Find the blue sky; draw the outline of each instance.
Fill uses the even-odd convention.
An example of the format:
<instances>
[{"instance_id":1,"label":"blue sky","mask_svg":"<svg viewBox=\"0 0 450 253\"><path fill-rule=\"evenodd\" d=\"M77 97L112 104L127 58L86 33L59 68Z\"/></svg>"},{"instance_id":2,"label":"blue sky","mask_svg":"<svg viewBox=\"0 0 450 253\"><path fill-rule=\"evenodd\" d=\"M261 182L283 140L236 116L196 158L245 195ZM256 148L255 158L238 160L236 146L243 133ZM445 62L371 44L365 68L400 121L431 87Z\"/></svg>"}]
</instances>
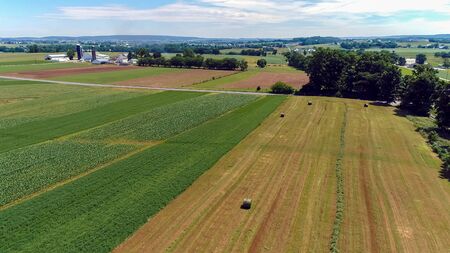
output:
<instances>
[{"instance_id":1,"label":"blue sky","mask_svg":"<svg viewBox=\"0 0 450 253\"><path fill-rule=\"evenodd\" d=\"M0 8L0 37L66 35L100 35L133 34L177 35L207 37L291 37L321 35L338 36L355 36L450 33L450 0L428 0L424 1L404 0L227 0L154 0L140 1L134 0L122 1L86 0L71 1L53 0L17 0L9 1Z\"/></svg>"}]
</instances>

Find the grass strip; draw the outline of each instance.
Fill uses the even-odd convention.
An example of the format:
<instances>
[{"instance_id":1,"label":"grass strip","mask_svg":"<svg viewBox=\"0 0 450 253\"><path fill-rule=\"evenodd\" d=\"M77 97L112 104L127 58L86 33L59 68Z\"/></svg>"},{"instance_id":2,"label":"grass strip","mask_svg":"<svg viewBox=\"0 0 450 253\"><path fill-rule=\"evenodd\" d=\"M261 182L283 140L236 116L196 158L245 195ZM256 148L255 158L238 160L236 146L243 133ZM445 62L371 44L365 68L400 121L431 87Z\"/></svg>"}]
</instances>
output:
<instances>
[{"instance_id":1,"label":"grass strip","mask_svg":"<svg viewBox=\"0 0 450 253\"><path fill-rule=\"evenodd\" d=\"M339 252L338 245L340 231L344 216L345 201L344 196L344 176L342 170L343 170L342 165L345 149L345 134L347 122L347 106L345 105L344 119L341 126L339 142L339 151L338 156L336 162L335 169L337 182L336 191L337 194L336 199L336 214L332 232L330 243L330 252L335 253Z\"/></svg>"},{"instance_id":2,"label":"grass strip","mask_svg":"<svg viewBox=\"0 0 450 253\"><path fill-rule=\"evenodd\" d=\"M109 252L119 244L185 189L262 122L285 98L281 97L265 97L245 106L183 133L162 144L155 146L135 155L54 190L0 212L0 252Z\"/></svg>"},{"instance_id":3,"label":"grass strip","mask_svg":"<svg viewBox=\"0 0 450 253\"><path fill-rule=\"evenodd\" d=\"M146 111L156 107L199 96L204 94L185 92L164 92L160 93L137 97L111 103L88 110L53 118L25 123L17 126L0 130L0 137L2 141L0 144L0 153L60 137L66 135L91 128L127 117L131 115Z\"/></svg>"}]
</instances>

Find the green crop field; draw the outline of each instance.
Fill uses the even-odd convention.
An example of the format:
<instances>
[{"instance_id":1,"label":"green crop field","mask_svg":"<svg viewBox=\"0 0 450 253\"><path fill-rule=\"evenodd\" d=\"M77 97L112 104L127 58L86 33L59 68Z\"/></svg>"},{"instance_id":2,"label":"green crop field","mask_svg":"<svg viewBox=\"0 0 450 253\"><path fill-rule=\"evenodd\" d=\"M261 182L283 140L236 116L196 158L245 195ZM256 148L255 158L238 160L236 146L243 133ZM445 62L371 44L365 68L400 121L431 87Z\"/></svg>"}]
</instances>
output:
<instances>
[{"instance_id":1,"label":"green crop field","mask_svg":"<svg viewBox=\"0 0 450 253\"><path fill-rule=\"evenodd\" d=\"M113 83L132 79L159 75L167 73L173 73L183 71L182 69L172 68L145 67L147 68L142 68L126 70L116 71L112 71L97 73L82 74L52 78L54 80L58 80L75 82L94 83L98 83L102 84Z\"/></svg>"},{"instance_id":2,"label":"green crop field","mask_svg":"<svg viewBox=\"0 0 450 253\"><path fill-rule=\"evenodd\" d=\"M86 67L95 66L87 63L44 63L42 64L35 64L13 65L0 65L0 74L3 73L11 73L20 72L27 71L25 72L34 71L41 71L55 69L73 68L82 67Z\"/></svg>"},{"instance_id":3,"label":"green crop field","mask_svg":"<svg viewBox=\"0 0 450 253\"><path fill-rule=\"evenodd\" d=\"M285 99L282 97L265 97L210 121L169 139L163 144L157 145L58 188L0 212L0 219L6 221L0 228L2 235L0 246L1 251L17 250L24 252L106 252L112 249L172 199L181 192L251 131ZM242 97L226 96L220 100L236 100L230 104L235 107L250 101ZM180 124L187 122L178 116L176 121ZM218 106L208 110L223 110ZM198 120L207 120L206 116Z\"/></svg>"},{"instance_id":4,"label":"green crop field","mask_svg":"<svg viewBox=\"0 0 450 253\"><path fill-rule=\"evenodd\" d=\"M21 65L36 64L47 63L44 59L45 55L48 55L44 53L32 53L34 54L26 53L0 53L0 66L5 65Z\"/></svg>"}]
</instances>

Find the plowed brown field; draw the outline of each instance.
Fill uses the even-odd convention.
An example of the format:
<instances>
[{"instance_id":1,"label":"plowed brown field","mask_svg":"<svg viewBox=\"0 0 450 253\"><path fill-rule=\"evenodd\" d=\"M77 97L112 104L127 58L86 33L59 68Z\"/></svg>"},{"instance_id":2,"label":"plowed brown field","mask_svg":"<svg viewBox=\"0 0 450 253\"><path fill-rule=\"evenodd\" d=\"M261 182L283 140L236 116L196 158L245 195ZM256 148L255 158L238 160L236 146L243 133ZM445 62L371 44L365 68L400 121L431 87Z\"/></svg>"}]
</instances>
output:
<instances>
[{"instance_id":1,"label":"plowed brown field","mask_svg":"<svg viewBox=\"0 0 450 253\"><path fill-rule=\"evenodd\" d=\"M395 115L393 108L372 106L364 109L362 101L327 98L307 98L314 100L313 106L306 106L306 98L291 97L258 128L201 177L187 190L152 218L131 237L116 248L116 252L328 252L335 213L336 185L335 163L339 149L339 139L345 108L347 108L347 118L343 164L345 203L344 217L338 245L342 252L447 252L450 247L450 186L447 181L439 178L439 162L408 120ZM243 198L253 198L253 207L247 211L239 208ZM285 118L278 117L280 112L287 113Z\"/></svg>"},{"instance_id":2,"label":"plowed brown field","mask_svg":"<svg viewBox=\"0 0 450 253\"><path fill-rule=\"evenodd\" d=\"M97 73L113 71L128 70L133 69L138 67L131 66L127 66L105 65L100 66L80 67L71 68L57 69L34 71L27 71L23 72L11 73L5 75L12 76L30 78L35 78L40 79L51 78L67 76L80 74Z\"/></svg>"},{"instance_id":3,"label":"plowed brown field","mask_svg":"<svg viewBox=\"0 0 450 253\"><path fill-rule=\"evenodd\" d=\"M193 85L194 84L210 80L214 78L218 78L236 73L235 71L206 70L202 69L191 69L178 72L168 73L155 76L133 79L115 83L117 84L124 85L136 85L150 87L155 87L176 88Z\"/></svg>"},{"instance_id":4,"label":"plowed brown field","mask_svg":"<svg viewBox=\"0 0 450 253\"><path fill-rule=\"evenodd\" d=\"M266 72L261 72L247 79L238 82L230 83L220 86L223 88L255 88L259 86L262 88L268 88L272 86L275 82L281 81L293 86L296 89L298 89L309 82L309 77L304 73L288 73Z\"/></svg>"}]
</instances>

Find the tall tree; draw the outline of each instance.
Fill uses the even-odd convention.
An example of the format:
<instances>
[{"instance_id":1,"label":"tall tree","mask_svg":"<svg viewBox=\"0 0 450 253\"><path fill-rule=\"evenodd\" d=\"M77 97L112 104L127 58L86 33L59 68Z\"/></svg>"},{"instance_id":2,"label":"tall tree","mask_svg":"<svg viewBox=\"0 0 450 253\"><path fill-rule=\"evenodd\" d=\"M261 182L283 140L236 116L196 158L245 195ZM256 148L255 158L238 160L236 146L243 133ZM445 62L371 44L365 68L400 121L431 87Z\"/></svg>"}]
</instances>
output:
<instances>
[{"instance_id":1,"label":"tall tree","mask_svg":"<svg viewBox=\"0 0 450 253\"><path fill-rule=\"evenodd\" d=\"M261 68L265 68L267 64L267 61L264 59L259 59L257 62L257 66Z\"/></svg>"},{"instance_id":2,"label":"tall tree","mask_svg":"<svg viewBox=\"0 0 450 253\"><path fill-rule=\"evenodd\" d=\"M437 89L438 85L440 84L439 79L437 76L437 71L432 68L434 67L427 65L417 65L412 75L404 77L404 82L405 90L401 98L402 102L401 106L408 109L412 112L418 115L428 116L428 115L433 103L433 98Z\"/></svg>"},{"instance_id":3,"label":"tall tree","mask_svg":"<svg viewBox=\"0 0 450 253\"><path fill-rule=\"evenodd\" d=\"M75 55L75 51L72 49L68 49L66 54L69 59L72 60L73 60L73 59Z\"/></svg>"},{"instance_id":4,"label":"tall tree","mask_svg":"<svg viewBox=\"0 0 450 253\"><path fill-rule=\"evenodd\" d=\"M450 128L450 84L446 83L447 84L443 84L438 95L438 97L436 103L436 107L437 115L436 119L439 126L440 127L445 129Z\"/></svg>"},{"instance_id":5,"label":"tall tree","mask_svg":"<svg viewBox=\"0 0 450 253\"><path fill-rule=\"evenodd\" d=\"M424 54L417 54L416 57L416 63L419 64L424 64L426 62L427 58L428 57Z\"/></svg>"}]
</instances>

